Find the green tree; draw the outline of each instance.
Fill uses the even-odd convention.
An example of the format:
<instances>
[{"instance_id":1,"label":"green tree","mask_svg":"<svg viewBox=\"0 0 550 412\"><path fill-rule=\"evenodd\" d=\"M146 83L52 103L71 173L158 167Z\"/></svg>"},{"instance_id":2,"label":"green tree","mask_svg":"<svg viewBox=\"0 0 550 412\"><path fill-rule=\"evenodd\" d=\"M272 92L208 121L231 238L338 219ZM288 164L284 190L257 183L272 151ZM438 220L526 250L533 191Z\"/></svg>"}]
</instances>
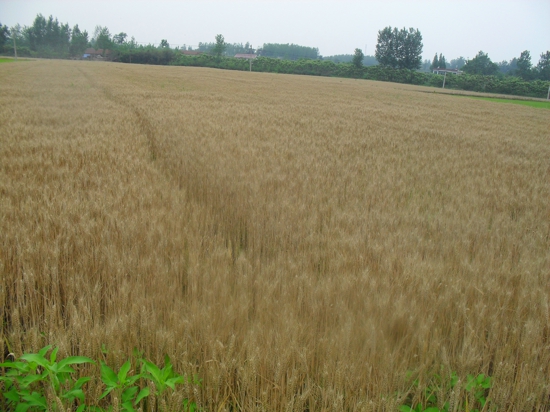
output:
<instances>
[{"instance_id":1,"label":"green tree","mask_svg":"<svg viewBox=\"0 0 550 412\"><path fill-rule=\"evenodd\" d=\"M364 55L361 49L357 48L356 47L352 61L353 65L358 68L360 68L364 65L363 64Z\"/></svg>"},{"instance_id":2,"label":"green tree","mask_svg":"<svg viewBox=\"0 0 550 412\"><path fill-rule=\"evenodd\" d=\"M531 56L529 51L525 50L521 54L517 61L517 68L515 72L516 75L524 80L533 80L533 69L531 60Z\"/></svg>"},{"instance_id":3,"label":"green tree","mask_svg":"<svg viewBox=\"0 0 550 412\"><path fill-rule=\"evenodd\" d=\"M8 27L9 26L3 25L0 23L0 49L1 51L3 47L7 41L10 34L10 31Z\"/></svg>"},{"instance_id":4,"label":"green tree","mask_svg":"<svg viewBox=\"0 0 550 412\"><path fill-rule=\"evenodd\" d=\"M475 58L468 60L462 69L465 72L469 74L486 75L495 75L499 70L499 66L495 63L493 63L486 53L483 53L483 51L479 51Z\"/></svg>"},{"instance_id":5,"label":"green tree","mask_svg":"<svg viewBox=\"0 0 550 412\"><path fill-rule=\"evenodd\" d=\"M451 69L455 69L460 70L466 64L466 60L464 57L460 56L460 57L451 60L449 64L449 68Z\"/></svg>"},{"instance_id":6,"label":"green tree","mask_svg":"<svg viewBox=\"0 0 550 412\"><path fill-rule=\"evenodd\" d=\"M125 44L128 36L126 33L122 32L121 32L118 34L114 35L112 39L114 44L119 45L119 46Z\"/></svg>"},{"instance_id":7,"label":"green tree","mask_svg":"<svg viewBox=\"0 0 550 412\"><path fill-rule=\"evenodd\" d=\"M162 39L160 43L160 48L168 48L170 47L168 41L166 39Z\"/></svg>"},{"instance_id":8,"label":"green tree","mask_svg":"<svg viewBox=\"0 0 550 412\"><path fill-rule=\"evenodd\" d=\"M404 28L400 30L389 26L378 32L378 40L375 52L375 56L381 65L394 68L414 70L420 68L422 64L422 60L421 56L423 47L422 36L419 30L411 28L407 30Z\"/></svg>"},{"instance_id":9,"label":"green tree","mask_svg":"<svg viewBox=\"0 0 550 412\"><path fill-rule=\"evenodd\" d=\"M536 67L537 77L542 80L550 81L550 51L547 51L547 52L540 55L540 59Z\"/></svg>"},{"instance_id":10,"label":"green tree","mask_svg":"<svg viewBox=\"0 0 550 412\"><path fill-rule=\"evenodd\" d=\"M113 42L111 38L111 35L108 28L100 26L96 26L94 33L94 41L96 49L102 49L105 56L105 49L112 48Z\"/></svg>"},{"instance_id":11,"label":"green tree","mask_svg":"<svg viewBox=\"0 0 550 412\"><path fill-rule=\"evenodd\" d=\"M79 28L78 24L72 28L71 42L69 48L71 56L77 56L83 54L88 45L88 34L86 30L82 32Z\"/></svg>"},{"instance_id":12,"label":"green tree","mask_svg":"<svg viewBox=\"0 0 550 412\"><path fill-rule=\"evenodd\" d=\"M446 65L447 66L445 57L444 57L441 52L439 56L439 62L438 60L439 66L439 68L444 69L446 69Z\"/></svg>"},{"instance_id":13,"label":"green tree","mask_svg":"<svg viewBox=\"0 0 550 412\"><path fill-rule=\"evenodd\" d=\"M432 63L430 67L430 71L431 69L432 71L439 68L439 60L437 52L436 52L432 61Z\"/></svg>"},{"instance_id":14,"label":"green tree","mask_svg":"<svg viewBox=\"0 0 550 412\"><path fill-rule=\"evenodd\" d=\"M219 59L220 59L227 47L224 39L224 35L219 34L215 36L215 38L216 42L214 47L212 50L213 54Z\"/></svg>"}]
</instances>

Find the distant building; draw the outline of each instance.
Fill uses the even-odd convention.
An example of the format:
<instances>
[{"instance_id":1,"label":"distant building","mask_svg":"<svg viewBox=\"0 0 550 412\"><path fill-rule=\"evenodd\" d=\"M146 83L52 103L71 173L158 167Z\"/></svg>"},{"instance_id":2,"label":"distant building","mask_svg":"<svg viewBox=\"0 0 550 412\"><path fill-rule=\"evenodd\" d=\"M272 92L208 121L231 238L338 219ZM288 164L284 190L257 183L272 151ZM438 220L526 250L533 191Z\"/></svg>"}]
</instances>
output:
<instances>
[{"instance_id":1,"label":"distant building","mask_svg":"<svg viewBox=\"0 0 550 412\"><path fill-rule=\"evenodd\" d=\"M435 68L437 69L433 69L433 73L442 75L449 74L459 75L463 73L463 72L457 69L453 69Z\"/></svg>"},{"instance_id":2,"label":"distant building","mask_svg":"<svg viewBox=\"0 0 550 412\"><path fill-rule=\"evenodd\" d=\"M99 49L87 48L84 52L84 53L82 57L84 59L110 59L112 55L112 51L109 49Z\"/></svg>"},{"instance_id":3,"label":"distant building","mask_svg":"<svg viewBox=\"0 0 550 412\"><path fill-rule=\"evenodd\" d=\"M248 59L254 59L258 57L256 54L237 54L233 57L237 58Z\"/></svg>"}]
</instances>

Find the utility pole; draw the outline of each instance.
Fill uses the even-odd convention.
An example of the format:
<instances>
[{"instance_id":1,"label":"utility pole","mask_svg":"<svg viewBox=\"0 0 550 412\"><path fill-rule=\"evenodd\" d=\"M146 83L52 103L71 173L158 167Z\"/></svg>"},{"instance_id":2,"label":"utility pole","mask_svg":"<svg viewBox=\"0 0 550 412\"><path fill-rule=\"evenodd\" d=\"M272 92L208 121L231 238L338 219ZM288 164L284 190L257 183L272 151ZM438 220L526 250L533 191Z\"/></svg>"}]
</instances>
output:
<instances>
[{"instance_id":1,"label":"utility pole","mask_svg":"<svg viewBox=\"0 0 550 412\"><path fill-rule=\"evenodd\" d=\"M13 38L14 44L14 48L15 60L17 60L17 56L16 41L16 37L14 34Z\"/></svg>"}]
</instances>

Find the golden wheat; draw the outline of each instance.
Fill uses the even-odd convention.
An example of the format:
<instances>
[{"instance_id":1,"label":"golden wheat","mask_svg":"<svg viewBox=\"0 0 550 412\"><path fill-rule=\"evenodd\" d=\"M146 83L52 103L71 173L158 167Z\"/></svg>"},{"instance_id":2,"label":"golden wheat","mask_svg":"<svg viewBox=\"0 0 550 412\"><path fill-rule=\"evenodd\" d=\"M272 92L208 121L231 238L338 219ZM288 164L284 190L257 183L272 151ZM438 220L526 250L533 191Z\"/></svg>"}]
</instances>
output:
<instances>
[{"instance_id":1,"label":"golden wheat","mask_svg":"<svg viewBox=\"0 0 550 412\"><path fill-rule=\"evenodd\" d=\"M0 301L2 353L35 351L45 344L59 345L60 355L77 354L100 358L102 343L110 350L106 360L118 368L136 347L159 365L168 353L178 371L203 378L202 387L185 386L177 396L194 399L206 410L394 410L407 392L418 399L433 373L488 374L495 378L490 397L499 410L550 410L550 160L549 114L544 110L428 93L418 87L365 81L174 67L157 67L87 62L31 61L0 66ZM467 397L463 381L449 396L456 407ZM102 390L94 380L88 385L88 396L97 399ZM405 376L411 369L422 385L412 389ZM89 365L82 373L95 373Z\"/></svg>"}]
</instances>

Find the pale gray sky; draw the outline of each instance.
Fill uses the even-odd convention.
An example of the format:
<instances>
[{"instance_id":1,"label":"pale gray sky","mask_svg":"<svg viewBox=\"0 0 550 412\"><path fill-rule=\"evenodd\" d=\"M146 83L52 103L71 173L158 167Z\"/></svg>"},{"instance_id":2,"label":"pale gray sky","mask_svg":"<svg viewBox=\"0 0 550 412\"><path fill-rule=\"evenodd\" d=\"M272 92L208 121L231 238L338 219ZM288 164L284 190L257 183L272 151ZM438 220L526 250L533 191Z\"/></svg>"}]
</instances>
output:
<instances>
[{"instance_id":1,"label":"pale gray sky","mask_svg":"<svg viewBox=\"0 0 550 412\"><path fill-rule=\"evenodd\" d=\"M223 34L228 43L250 43L255 47L268 43L292 43L319 48L321 55L352 54L355 48L366 49L366 54L373 56L379 30L387 26L419 28L423 36L424 50L423 57L431 60L436 52L442 52L448 60L461 56L472 58L482 49L493 61L498 62L518 57L523 50L530 50L534 65L538 62L540 54L550 49L550 0L339 0L224 0L159 0L153 1L133 0L0 0L0 22L11 27L15 24L31 25L38 12L47 17L51 14L64 24L76 25L92 34L96 25L107 26L112 34L124 32L141 43L157 43L166 38L172 46L187 44L195 46L200 42L213 42L216 34Z\"/></svg>"}]
</instances>

